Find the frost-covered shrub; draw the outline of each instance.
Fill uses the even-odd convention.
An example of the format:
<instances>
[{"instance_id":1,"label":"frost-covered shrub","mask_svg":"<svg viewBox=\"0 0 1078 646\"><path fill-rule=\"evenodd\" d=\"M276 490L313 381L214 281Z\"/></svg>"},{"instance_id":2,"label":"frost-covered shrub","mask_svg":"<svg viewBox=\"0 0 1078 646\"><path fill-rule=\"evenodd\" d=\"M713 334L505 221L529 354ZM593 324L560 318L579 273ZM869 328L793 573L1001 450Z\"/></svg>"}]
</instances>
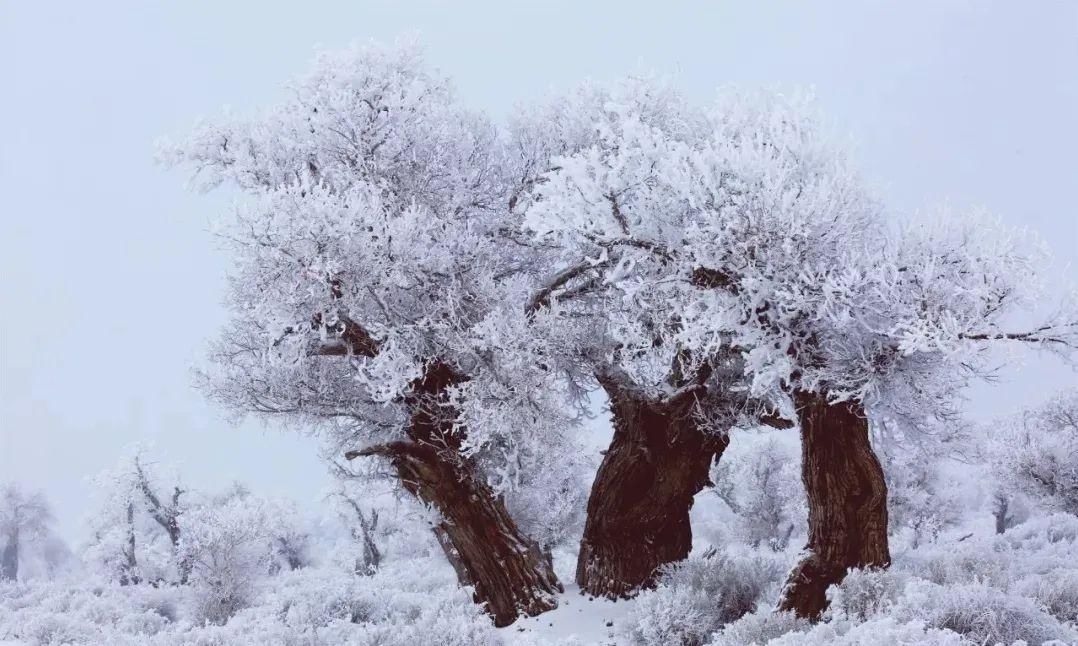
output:
<instances>
[{"instance_id":1,"label":"frost-covered shrub","mask_svg":"<svg viewBox=\"0 0 1078 646\"><path fill-rule=\"evenodd\" d=\"M975 539L966 543L927 547L904 555L903 560L896 566L926 580L942 585L948 585L979 581L1001 588L1006 588L1013 576L1013 563L1009 561L1007 555L994 549L988 541Z\"/></svg>"},{"instance_id":2,"label":"frost-covered shrub","mask_svg":"<svg viewBox=\"0 0 1078 646\"><path fill-rule=\"evenodd\" d=\"M175 589L159 590L146 586L122 588L115 584L95 585L73 580L65 580L26 586L0 587L0 638L20 639L34 645L61 644L100 644L125 639L124 643L147 643L150 637L168 629L174 620L167 616L171 603L168 597L175 594Z\"/></svg>"},{"instance_id":3,"label":"frost-covered shrub","mask_svg":"<svg viewBox=\"0 0 1078 646\"><path fill-rule=\"evenodd\" d=\"M827 623L819 624L801 632L791 632L767 642L768 646L870 646L906 644L921 646L974 646L972 642L949 630L930 627L919 621L902 622L892 617L884 617L861 623L851 624L843 622L836 624Z\"/></svg>"},{"instance_id":4,"label":"frost-covered shrub","mask_svg":"<svg viewBox=\"0 0 1078 646\"><path fill-rule=\"evenodd\" d=\"M896 617L910 621L919 620L929 626L950 630L963 635L977 643L1012 643L1021 639L1030 644L1040 644L1052 640L1060 640L1069 644L1078 639L1078 630L1067 626L1046 612L1033 600L980 583L944 586L925 581L915 581L910 583L895 610Z\"/></svg>"},{"instance_id":5,"label":"frost-covered shrub","mask_svg":"<svg viewBox=\"0 0 1078 646\"><path fill-rule=\"evenodd\" d=\"M457 586L452 570L438 557L394 561L373 576L357 576L346 569L304 568L261 579L251 592L250 603L222 624L204 623L198 607L184 601L203 592L197 587L94 584L76 580L36 585L0 585L0 641L13 638L34 646L58 644L109 644L113 646L309 646L335 644L366 646L478 646L499 644L498 634L485 614L471 599L471 591Z\"/></svg>"},{"instance_id":6,"label":"frost-covered shrub","mask_svg":"<svg viewBox=\"0 0 1078 646\"><path fill-rule=\"evenodd\" d=\"M976 537L966 541L923 547L905 554L895 565L901 570L940 585L950 585L979 582L1007 591L1017 582L1030 577L1038 578L1059 570L1072 567L1078 560L1078 518L1062 513L1032 520L1007 530L1004 534Z\"/></svg>"},{"instance_id":7,"label":"frost-covered shrub","mask_svg":"<svg viewBox=\"0 0 1078 646\"><path fill-rule=\"evenodd\" d=\"M197 620L220 624L226 621L251 600L258 577L267 571L274 555L267 541L267 516L259 501L244 497L230 500L220 505L206 505L185 513L184 532L180 545L181 556L191 565L190 581L194 591L192 599L193 613Z\"/></svg>"},{"instance_id":8,"label":"frost-covered shrub","mask_svg":"<svg viewBox=\"0 0 1078 646\"><path fill-rule=\"evenodd\" d=\"M1026 577L1014 586L1014 591L1021 595L1035 600L1060 621L1078 624L1078 568L1059 569Z\"/></svg>"},{"instance_id":9,"label":"frost-covered shrub","mask_svg":"<svg viewBox=\"0 0 1078 646\"><path fill-rule=\"evenodd\" d=\"M839 617L862 621L884 614L895 604L905 585L907 577L900 573L888 570L872 569L856 569L848 572L841 583L830 588L827 593L829 604L827 612L829 617Z\"/></svg>"},{"instance_id":10,"label":"frost-covered shrub","mask_svg":"<svg viewBox=\"0 0 1078 646\"><path fill-rule=\"evenodd\" d=\"M630 631L630 638L634 644L649 646L659 646L667 644L678 646L699 646L718 624L713 616L715 599L702 590L685 587L660 588L656 592L642 592L637 607L639 618Z\"/></svg>"},{"instance_id":11,"label":"frost-covered shrub","mask_svg":"<svg viewBox=\"0 0 1078 646\"><path fill-rule=\"evenodd\" d=\"M1078 557L1078 529L1078 516L1064 513L1056 513L1026 522L1007 531L997 539L998 543L1015 550L1043 555L1047 553L1052 553L1061 556L1068 554Z\"/></svg>"},{"instance_id":12,"label":"frost-covered shrub","mask_svg":"<svg viewBox=\"0 0 1078 646\"><path fill-rule=\"evenodd\" d=\"M664 572L656 589L642 592L638 597L637 622L628 633L633 643L645 645L678 644L693 646L704 643L709 635L722 625L756 610L763 597L781 581L789 565L783 557L769 552L743 553L728 551L708 557L694 556L669 568Z\"/></svg>"},{"instance_id":13,"label":"frost-covered shrub","mask_svg":"<svg viewBox=\"0 0 1078 646\"><path fill-rule=\"evenodd\" d=\"M770 609L762 609L746 615L722 627L707 646L748 646L756 644L765 644L787 633L808 628L810 624L807 620L799 618L792 612L777 612Z\"/></svg>"}]
</instances>

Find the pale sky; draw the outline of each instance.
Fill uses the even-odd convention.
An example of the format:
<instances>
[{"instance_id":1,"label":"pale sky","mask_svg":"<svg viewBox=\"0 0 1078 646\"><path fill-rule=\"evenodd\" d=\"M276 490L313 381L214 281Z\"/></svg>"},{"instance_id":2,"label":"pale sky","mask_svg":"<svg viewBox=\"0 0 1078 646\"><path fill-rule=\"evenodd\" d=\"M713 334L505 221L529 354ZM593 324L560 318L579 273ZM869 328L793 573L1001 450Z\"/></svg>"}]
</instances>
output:
<instances>
[{"instance_id":1,"label":"pale sky","mask_svg":"<svg viewBox=\"0 0 1078 646\"><path fill-rule=\"evenodd\" d=\"M837 128L853 136L862 170L897 213L948 201L957 206L982 205L1009 223L1039 231L1056 254L1052 288L1076 279L1078 220L1078 2L925 1L921 2L488 2L68 2L0 0L0 481L12 479L46 490L67 538L80 539L87 508L87 479L114 462L123 446L147 440L195 486L216 487L238 478L257 491L315 501L327 483L313 440L248 424L235 429L191 385L191 372L222 323L225 259L206 230L208 216L228 207L228 196L189 194L184 174L155 167L152 142L161 135L182 136L199 117L213 117L229 104L237 112L256 110L281 95L284 81L305 70L316 48L419 34L432 63L454 78L462 100L501 117L514 105L589 79L604 81L643 71L671 75L692 96L707 101L719 84L814 86L821 107ZM1004 372L1002 384L973 390L969 412L980 420L1027 405L1078 378L1056 360L1035 357Z\"/></svg>"}]
</instances>

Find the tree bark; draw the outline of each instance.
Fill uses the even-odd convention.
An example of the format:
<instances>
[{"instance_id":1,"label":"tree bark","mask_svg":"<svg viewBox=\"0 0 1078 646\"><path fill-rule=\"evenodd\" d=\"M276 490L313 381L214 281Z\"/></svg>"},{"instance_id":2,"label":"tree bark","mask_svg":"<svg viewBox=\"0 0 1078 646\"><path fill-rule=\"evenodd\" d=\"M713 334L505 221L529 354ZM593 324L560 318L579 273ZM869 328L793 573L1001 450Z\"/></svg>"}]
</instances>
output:
<instances>
[{"instance_id":1,"label":"tree bark","mask_svg":"<svg viewBox=\"0 0 1078 646\"><path fill-rule=\"evenodd\" d=\"M128 502L126 509L126 525L127 533L126 546L124 550L124 561L121 572L119 581L121 585L138 584L139 580L137 573L136 537L134 525L134 503Z\"/></svg>"},{"instance_id":2,"label":"tree bark","mask_svg":"<svg viewBox=\"0 0 1078 646\"><path fill-rule=\"evenodd\" d=\"M614 424L614 436L595 477L587 508L587 516L577 564L576 580L585 593L612 598L629 598L643 588L654 586L659 566L685 559L691 550L692 538L689 516L695 494L709 483L709 471L713 460L718 459L728 444L728 439L703 432L694 416L695 398L690 394L663 399L653 398L613 378L599 378L608 396Z\"/></svg>"},{"instance_id":3,"label":"tree bark","mask_svg":"<svg viewBox=\"0 0 1078 646\"><path fill-rule=\"evenodd\" d=\"M809 532L806 555L791 573L783 592L780 609L793 611L799 616L816 620L827 606L826 591L829 586L841 582L850 568L886 567L890 565L887 531L887 490L881 465L871 447L867 417L862 406L856 402L828 403L826 393L802 393L795 396L802 437L802 475L807 495Z\"/></svg>"},{"instance_id":4,"label":"tree bark","mask_svg":"<svg viewBox=\"0 0 1078 646\"><path fill-rule=\"evenodd\" d=\"M473 461L460 452L464 431L455 424L457 416L448 401L448 389L466 379L446 364L434 360L428 365L423 376L413 383L408 403L412 414L407 430L408 441L393 442L346 454L349 459L362 455L383 455L390 459L405 489L440 512L442 519L434 530L462 585L473 585L475 602L485 604L496 626L510 625L521 615L533 616L557 607L555 594L562 590L549 559L535 542L522 533L510 516L503 501L486 484Z\"/></svg>"}]
</instances>

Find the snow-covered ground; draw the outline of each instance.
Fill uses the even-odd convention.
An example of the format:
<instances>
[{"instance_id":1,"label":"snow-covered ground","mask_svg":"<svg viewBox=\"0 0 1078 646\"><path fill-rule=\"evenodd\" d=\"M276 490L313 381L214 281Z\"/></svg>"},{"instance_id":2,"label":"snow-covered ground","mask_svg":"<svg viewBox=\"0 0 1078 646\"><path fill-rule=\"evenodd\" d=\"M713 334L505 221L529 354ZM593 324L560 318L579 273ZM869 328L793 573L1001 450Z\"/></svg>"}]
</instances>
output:
<instances>
[{"instance_id":1,"label":"snow-covered ground","mask_svg":"<svg viewBox=\"0 0 1078 646\"><path fill-rule=\"evenodd\" d=\"M508 643L554 643L575 640L582 644L601 646L621 646L629 643L623 633L631 625L636 599L616 601L581 594L577 585L566 585L565 591L559 598L559 605L555 610L536 617L523 618L501 630Z\"/></svg>"},{"instance_id":2,"label":"snow-covered ground","mask_svg":"<svg viewBox=\"0 0 1078 646\"><path fill-rule=\"evenodd\" d=\"M663 573L659 586L627 601L588 598L573 584L579 527L552 550L554 569L565 587L555 610L497 629L457 578L429 529L433 516L411 503L387 499L372 537L382 555L376 572L357 576L358 544L354 533L324 517L313 524L300 513L284 524L282 511L290 508L235 489L207 499L200 516L189 511L189 536L205 538L194 553L227 558L225 570L198 569L186 586L164 577L161 585L121 585L108 552L86 548L63 569L27 568L20 583L0 583L0 646L88 645L131 646L417 646L804 646L916 644L942 646L1078 644L1078 515L1049 508L1048 502L1065 509L1065 490L1054 500L1022 484L1028 466L1066 478L1066 450L1048 450L1064 439L1057 425L1048 437L1017 447L1006 441L986 451L1006 459L994 467L883 453L889 488L892 567L886 571L855 571L830 591L831 609L817 625L774 611L783 585L805 542L806 524L796 433L738 431L711 476L714 486L698 494L691 514L695 549L689 558ZM304 546L305 561L295 570L259 558L264 533ZM139 528L141 568L169 575L170 550L152 551L155 524ZM1008 492L1004 532L997 533L1000 491ZM227 550L210 549L223 540Z\"/></svg>"}]
</instances>

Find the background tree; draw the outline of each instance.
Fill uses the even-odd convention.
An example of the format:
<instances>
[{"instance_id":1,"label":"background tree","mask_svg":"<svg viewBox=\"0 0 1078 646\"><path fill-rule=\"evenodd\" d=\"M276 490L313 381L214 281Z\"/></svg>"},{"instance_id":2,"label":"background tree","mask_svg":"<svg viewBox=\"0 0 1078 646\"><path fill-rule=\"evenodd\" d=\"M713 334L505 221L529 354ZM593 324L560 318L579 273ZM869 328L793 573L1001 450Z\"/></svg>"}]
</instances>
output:
<instances>
[{"instance_id":1,"label":"background tree","mask_svg":"<svg viewBox=\"0 0 1078 646\"><path fill-rule=\"evenodd\" d=\"M8 483L0 487L0 540L3 544L0 548L0 580L18 581L20 565L28 556L27 552L34 546L45 546L51 535L51 527L53 520L51 509L42 492L38 491L28 491L16 483Z\"/></svg>"},{"instance_id":2,"label":"background tree","mask_svg":"<svg viewBox=\"0 0 1078 646\"><path fill-rule=\"evenodd\" d=\"M805 535L805 492L800 480L800 454L795 437L778 437L772 432L742 431L732 434L731 446L711 471L712 489L736 519L729 529L735 538L754 547L765 547L777 551L785 550L793 538Z\"/></svg>"},{"instance_id":3,"label":"background tree","mask_svg":"<svg viewBox=\"0 0 1078 646\"><path fill-rule=\"evenodd\" d=\"M189 505L189 494L179 483L179 478L156 465L144 447L136 446L120 459L117 464L98 475L95 480L96 509L89 519L91 537L84 552L87 559L101 568L108 577L124 584L167 580L185 584L190 566L180 558L178 549L181 532L180 518Z\"/></svg>"},{"instance_id":4,"label":"background tree","mask_svg":"<svg viewBox=\"0 0 1078 646\"><path fill-rule=\"evenodd\" d=\"M986 453L993 472L1003 486L997 497L997 525L1005 525L1010 506L1009 499L1016 495L1023 495L1037 505L1049 509L1078 515L1078 389L1072 388L1057 393L1041 406L999 421L993 425Z\"/></svg>"},{"instance_id":5,"label":"background tree","mask_svg":"<svg viewBox=\"0 0 1078 646\"><path fill-rule=\"evenodd\" d=\"M355 559L354 572L361 575L370 575L377 571L381 561L381 550L378 546L375 534L378 528L379 516L378 510L373 508L366 512L359 502L345 491L335 493L335 499L339 501L339 513L349 527L352 537L360 546L361 550L359 555Z\"/></svg>"}]
</instances>

